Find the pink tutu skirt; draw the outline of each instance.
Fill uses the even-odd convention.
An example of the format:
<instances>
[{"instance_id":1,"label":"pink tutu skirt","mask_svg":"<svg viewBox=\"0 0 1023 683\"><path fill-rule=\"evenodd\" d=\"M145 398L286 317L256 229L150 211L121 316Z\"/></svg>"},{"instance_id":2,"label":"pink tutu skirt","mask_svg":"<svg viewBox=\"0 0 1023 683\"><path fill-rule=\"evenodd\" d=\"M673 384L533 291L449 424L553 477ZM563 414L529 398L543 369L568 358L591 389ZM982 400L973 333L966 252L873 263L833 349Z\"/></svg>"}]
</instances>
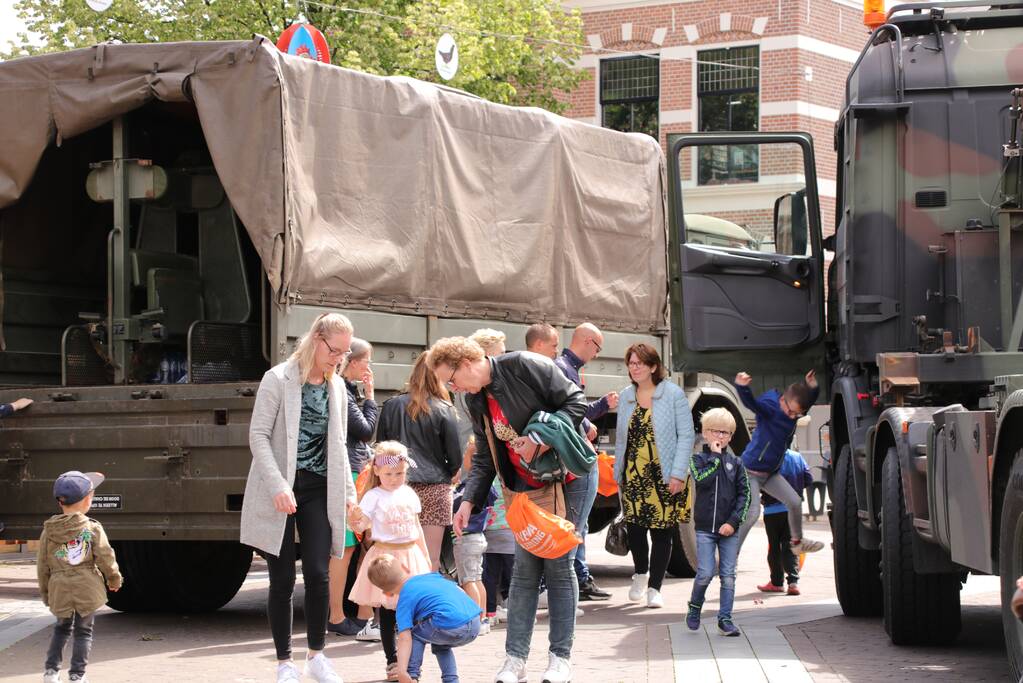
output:
<instances>
[{"instance_id":1,"label":"pink tutu skirt","mask_svg":"<svg viewBox=\"0 0 1023 683\"><path fill-rule=\"evenodd\" d=\"M385 601L386 597L382 591L370 582L368 575L368 569L374 558L380 555L387 554L394 556L400 565L407 567L411 575L429 574L432 570L431 563L416 542L409 544L394 544L377 542L371 547L362 563L349 595L349 599L359 605L375 607L387 606Z\"/></svg>"}]
</instances>

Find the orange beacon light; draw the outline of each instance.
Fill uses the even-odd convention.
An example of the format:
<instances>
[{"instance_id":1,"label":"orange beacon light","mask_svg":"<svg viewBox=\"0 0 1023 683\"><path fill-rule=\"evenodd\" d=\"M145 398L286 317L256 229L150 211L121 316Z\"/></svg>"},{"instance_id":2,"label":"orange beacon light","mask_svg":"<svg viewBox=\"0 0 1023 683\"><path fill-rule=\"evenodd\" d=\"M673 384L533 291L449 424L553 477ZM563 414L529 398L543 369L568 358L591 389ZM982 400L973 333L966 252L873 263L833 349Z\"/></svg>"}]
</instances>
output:
<instances>
[{"instance_id":1,"label":"orange beacon light","mask_svg":"<svg viewBox=\"0 0 1023 683\"><path fill-rule=\"evenodd\" d=\"M884 0L864 0L863 5L863 24L872 30L880 26L886 22L885 13L885 5Z\"/></svg>"}]
</instances>

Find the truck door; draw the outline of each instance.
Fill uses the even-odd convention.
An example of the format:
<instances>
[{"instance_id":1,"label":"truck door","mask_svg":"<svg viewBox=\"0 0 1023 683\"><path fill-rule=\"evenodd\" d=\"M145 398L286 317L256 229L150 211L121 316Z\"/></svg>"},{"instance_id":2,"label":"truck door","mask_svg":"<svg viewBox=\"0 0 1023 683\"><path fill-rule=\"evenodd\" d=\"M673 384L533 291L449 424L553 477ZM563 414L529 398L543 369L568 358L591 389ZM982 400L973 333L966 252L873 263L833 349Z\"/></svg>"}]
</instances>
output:
<instances>
[{"instance_id":1,"label":"truck door","mask_svg":"<svg viewBox=\"0 0 1023 683\"><path fill-rule=\"evenodd\" d=\"M687 372L709 372L730 378L739 370L748 371L765 384L780 385L802 376L810 367L823 368L824 306L824 261L818 193L811 136L801 133L687 133L669 136L669 175L672 344L675 370ZM748 234L752 240L708 240L707 229L735 235Z\"/></svg>"}]
</instances>

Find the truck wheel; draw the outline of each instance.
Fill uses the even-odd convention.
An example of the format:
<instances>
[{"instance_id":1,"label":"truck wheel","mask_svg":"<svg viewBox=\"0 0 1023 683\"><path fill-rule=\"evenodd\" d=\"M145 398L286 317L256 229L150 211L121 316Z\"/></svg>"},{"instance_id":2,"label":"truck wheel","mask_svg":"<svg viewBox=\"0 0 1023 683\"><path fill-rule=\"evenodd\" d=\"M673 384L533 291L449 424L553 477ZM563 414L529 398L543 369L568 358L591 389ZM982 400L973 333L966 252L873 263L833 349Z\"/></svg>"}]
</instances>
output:
<instances>
[{"instance_id":1,"label":"truck wheel","mask_svg":"<svg viewBox=\"0 0 1023 683\"><path fill-rule=\"evenodd\" d=\"M1016 453L1007 483L1001 512L999 534L999 559L1003 629L1009 662L1013 672L1013 680L1018 680L1023 672L1023 624L1015 617L1010 607L1011 600L1016 589L1015 580L1023 575L1023 449Z\"/></svg>"},{"instance_id":2,"label":"truck wheel","mask_svg":"<svg viewBox=\"0 0 1023 683\"><path fill-rule=\"evenodd\" d=\"M835 584L838 598L844 614L848 616L880 616L883 612L883 596L880 578L880 551L860 549L858 538L859 519L856 499L851 446L845 444L839 453L834 476L832 529Z\"/></svg>"},{"instance_id":3,"label":"truck wheel","mask_svg":"<svg viewBox=\"0 0 1023 683\"><path fill-rule=\"evenodd\" d=\"M195 541L125 541L113 543L124 579L124 587L116 593L108 593L108 604L116 610L129 612L156 611L181 612L204 612L219 609L236 595L248 572L252 558L252 549L235 542Z\"/></svg>"},{"instance_id":4,"label":"truck wheel","mask_svg":"<svg viewBox=\"0 0 1023 683\"><path fill-rule=\"evenodd\" d=\"M675 578L695 578L695 568L697 564L695 527L692 522L679 524L673 542L672 551L666 573Z\"/></svg>"},{"instance_id":5,"label":"truck wheel","mask_svg":"<svg viewBox=\"0 0 1023 683\"><path fill-rule=\"evenodd\" d=\"M961 628L960 599L961 580L958 573L916 574L913 564L913 536L915 532L910 515L906 512L897 450L893 447L888 449L882 471L882 581L884 597L884 628L895 645L930 645L949 644L957 638Z\"/></svg>"}]
</instances>

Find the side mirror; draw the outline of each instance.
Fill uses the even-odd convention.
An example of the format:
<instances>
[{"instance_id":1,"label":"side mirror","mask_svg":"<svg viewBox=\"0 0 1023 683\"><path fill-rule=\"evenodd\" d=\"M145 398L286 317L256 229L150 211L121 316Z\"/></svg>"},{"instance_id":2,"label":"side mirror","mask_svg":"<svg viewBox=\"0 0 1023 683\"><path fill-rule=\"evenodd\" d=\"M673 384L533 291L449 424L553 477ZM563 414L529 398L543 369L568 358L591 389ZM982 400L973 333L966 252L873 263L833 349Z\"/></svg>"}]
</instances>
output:
<instances>
[{"instance_id":1,"label":"side mirror","mask_svg":"<svg viewBox=\"0 0 1023 683\"><path fill-rule=\"evenodd\" d=\"M776 253L790 255L803 255L807 254L809 232L808 227L806 205L806 189L795 192L787 193L778 197L775 201L774 208L774 237Z\"/></svg>"}]
</instances>

